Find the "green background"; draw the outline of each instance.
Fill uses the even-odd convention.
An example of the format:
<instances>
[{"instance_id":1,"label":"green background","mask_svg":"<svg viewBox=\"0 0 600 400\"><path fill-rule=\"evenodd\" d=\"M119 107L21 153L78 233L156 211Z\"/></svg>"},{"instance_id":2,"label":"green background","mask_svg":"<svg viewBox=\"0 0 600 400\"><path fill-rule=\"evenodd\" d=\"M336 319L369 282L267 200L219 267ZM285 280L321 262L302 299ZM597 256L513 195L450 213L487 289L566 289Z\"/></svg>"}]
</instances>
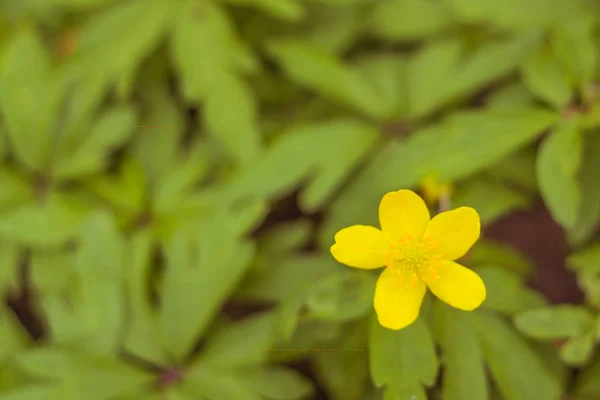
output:
<instances>
[{"instance_id":1,"label":"green background","mask_svg":"<svg viewBox=\"0 0 600 400\"><path fill-rule=\"evenodd\" d=\"M600 395L600 243L597 232L600 215L600 2L588 0L5 0L0 2L0 293L5 300L0 310L0 400L272 400L315 399L350 400L557 400L568 393L570 399L591 400ZM386 192L407 188L419 190L419 183L430 174L455 184L450 205L475 207L482 217L484 236L462 262L477 271L487 284L488 298L475 313L453 310L428 295L418 321L401 331L385 330L375 322L372 300L377 273L353 270L336 263L328 252L336 231L352 224L377 225L377 205ZM568 246L568 256L555 260L576 278L583 299L573 304L551 304L546 294L527 284L546 270L512 245L491 240L485 229L507 216L543 203Z\"/></svg>"}]
</instances>

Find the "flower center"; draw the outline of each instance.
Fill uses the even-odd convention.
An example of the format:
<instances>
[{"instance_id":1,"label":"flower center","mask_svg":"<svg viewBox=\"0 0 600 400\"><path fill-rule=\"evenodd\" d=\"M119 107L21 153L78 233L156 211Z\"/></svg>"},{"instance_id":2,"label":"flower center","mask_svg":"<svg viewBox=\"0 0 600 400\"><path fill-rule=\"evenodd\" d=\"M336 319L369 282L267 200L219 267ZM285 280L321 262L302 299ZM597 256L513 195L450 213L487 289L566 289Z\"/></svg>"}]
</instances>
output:
<instances>
[{"instance_id":1,"label":"flower center","mask_svg":"<svg viewBox=\"0 0 600 400\"><path fill-rule=\"evenodd\" d=\"M390 242L386 257L386 265L390 270L398 279L398 284L408 290L415 287L419 279L425 282L432 282L439 279L438 268L439 270L441 258L439 254L439 245L433 241L428 239L418 239L410 234L406 233Z\"/></svg>"}]
</instances>

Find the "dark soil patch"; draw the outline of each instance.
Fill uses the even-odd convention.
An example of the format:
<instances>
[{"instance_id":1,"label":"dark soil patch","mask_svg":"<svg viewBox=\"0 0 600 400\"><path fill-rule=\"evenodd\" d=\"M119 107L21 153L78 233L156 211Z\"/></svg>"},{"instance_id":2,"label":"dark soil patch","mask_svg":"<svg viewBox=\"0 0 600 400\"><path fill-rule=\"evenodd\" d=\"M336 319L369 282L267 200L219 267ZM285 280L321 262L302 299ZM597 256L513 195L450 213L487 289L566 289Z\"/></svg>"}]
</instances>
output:
<instances>
[{"instance_id":1,"label":"dark soil patch","mask_svg":"<svg viewBox=\"0 0 600 400\"><path fill-rule=\"evenodd\" d=\"M520 251L531 259L535 265L536 271L531 286L539 291L552 303L582 303L584 296L577 284L575 276L565 268L565 260L568 254L568 245L565 238L565 234L561 227L554 221L543 204L539 202L530 210L512 213L484 229L484 236L502 243L507 244Z\"/></svg>"}]
</instances>

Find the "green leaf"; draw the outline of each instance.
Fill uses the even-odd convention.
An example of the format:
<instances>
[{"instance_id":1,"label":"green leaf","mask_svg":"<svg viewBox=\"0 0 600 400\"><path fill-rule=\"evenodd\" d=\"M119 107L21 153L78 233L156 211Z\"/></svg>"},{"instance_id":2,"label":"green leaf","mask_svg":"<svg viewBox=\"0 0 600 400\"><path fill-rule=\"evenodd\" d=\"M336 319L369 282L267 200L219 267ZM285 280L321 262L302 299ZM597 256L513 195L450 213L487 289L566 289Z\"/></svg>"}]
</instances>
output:
<instances>
[{"instance_id":1,"label":"green leaf","mask_svg":"<svg viewBox=\"0 0 600 400\"><path fill-rule=\"evenodd\" d=\"M89 326L81 315L85 312L84 306L79 305L75 311L69 309L68 304L65 300L57 295L47 295L42 302L41 307L45 314L48 326L49 335L54 343L62 345L78 345L81 347L85 347L84 339L90 332ZM93 322L92 327L97 329L97 324ZM79 284L77 290L81 290Z\"/></svg>"},{"instance_id":2,"label":"green leaf","mask_svg":"<svg viewBox=\"0 0 600 400\"><path fill-rule=\"evenodd\" d=\"M181 387L177 386L172 386L166 391L150 391L153 389L146 388L133 392L129 395L119 397L118 400L164 400L165 395L169 396L169 400L192 400L195 398L193 396L189 396Z\"/></svg>"},{"instance_id":3,"label":"green leaf","mask_svg":"<svg viewBox=\"0 0 600 400\"><path fill-rule=\"evenodd\" d=\"M254 247L252 243L238 240L240 232L235 229L236 218L242 213L219 212L203 225L196 229L192 235L180 230L167 242L165 249L168 268L166 271L162 288L162 302L159 319L161 337L166 350L173 359L182 360L192 348L196 340L204 331L227 297L241 279L253 255Z\"/></svg>"},{"instance_id":4,"label":"green leaf","mask_svg":"<svg viewBox=\"0 0 600 400\"><path fill-rule=\"evenodd\" d=\"M369 55L357 60L357 69L365 79L373 85L380 94L385 102L389 104L390 116L393 117L404 116L407 112L408 105L407 70L408 63L405 56L394 54L377 54L373 55Z\"/></svg>"},{"instance_id":5,"label":"green leaf","mask_svg":"<svg viewBox=\"0 0 600 400\"><path fill-rule=\"evenodd\" d=\"M372 309L376 279L375 275L352 271L344 271L344 273L337 274L316 283L310 291L306 300L307 312L308 316L314 318L336 321L340 321L357 318L365 314Z\"/></svg>"},{"instance_id":6,"label":"green leaf","mask_svg":"<svg viewBox=\"0 0 600 400\"><path fill-rule=\"evenodd\" d=\"M531 106L535 104L535 100L523 82L519 81L515 82L510 82L489 95L486 104L492 108L514 108L516 109Z\"/></svg>"},{"instance_id":7,"label":"green leaf","mask_svg":"<svg viewBox=\"0 0 600 400\"><path fill-rule=\"evenodd\" d=\"M5 132L6 132L6 128L3 122L0 122L0 160L4 160L7 154L9 149L8 147L9 143L8 142L8 138Z\"/></svg>"},{"instance_id":8,"label":"green leaf","mask_svg":"<svg viewBox=\"0 0 600 400\"><path fill-rule=\"evenodd\" d=\"M452 207L469 206L476 209L483 224L488 224L513 211L525 208L531 204L531 199L525 194L513 189L502 183L483 178L469 180L457 188L452 198Z\"/></svg>"},{"instance_id":9,"label":"green leaf","mask_svg":"<svg viewBox=\"0 0 600 400\"><path fill-rule=\"evenodd\" d=\"M172 40L172 55L183 79L186 96L195 101L205 100L205 121L209 132L222 142L228 153L232 155L237 162L246 163L256 158L262 148L261 135L258 125L257 106L248 85L231 70L235 62L236 38L230 23L218 4L210 3L188 3L181 4ZM227 108L230 112L222 113Z\"/></svg>"},{"instance_id":10,"label":"green leaf","mask_svg":"<svg viewBox=\"0 0 600 400\"><path fill-rule=\"evenodd\" d=\"M311 213L323 206L349 173L365 156L377 138L377 132L374 127L353 119L337 119L327 122L300 126L285 133L266 151L265 155L242 171L229 186L223 197L234 198L247 196L254 197L279 197L290 192L304 179L312 173L311 181L300 195L299 203L302 210ZM299 152L298 148L312 148L311 154ZM344 148L344 152L337 152L338 148ZM280 165L286 165L286 169L282 170Z\"/></svg>"},{"instance_id":11,"label":"green leaf","mask_svg":"<svg viewBox=\"0 0 600 400\"><path fill-rule=\"evenodd\" d=\"M560 306L547 307L526 311L520 314L515 317L515 326L522 332L533 338L542 339L558 339L571 338L582 335L592 329L595 321L593 315L586 309L580 306L568 305L558 305Z\"/></svg>"},{"instance_id":12,"label":"green leaf","mask_svg":"<svg viewBox=\"0 0 600 400\"><path fill-rule=\"evenodd\" d=\"M3 307L0 311L1 312L0 317L0 364L3 364L4 362L20 352L29 344L29 338L25 329L21 326L17 317L13 314L12 310L7 310Z\"/></svg>"},{"instance_id":13,"label":"green leaf","mask_svg":"<svg viewBox=\"0 0 600 400\"><path fill-rule=\"evenodd\" d=\"M211 89L214 93L218 88L219 80L226 71L240 71L238 59L243 58L245 54L240 46L232 25L227 16L218 3L210 2L183 2L178 5L176 21L171 39L171 56L183 83L183 90L186 97L192 100L197 101L204 99Z\"/></svg>"},{"instance_id":14,"label":"green leaf","mask_svg":"<svg viewBox=\"0 0 600 400\"><path fill-rule=\"evenodd\" d=\"M578 181L580 189L581 201L577 222L567 231L571 246L575 246L583 244L593 233L596 226L600 219L600 185L597 178L597 171L600 170L600 135L588 134L582 137L583 158L579 170Z\"/></svg>"},{"instance_id":15,"label":"green leaf","mask_svg":"<svg viewBox=\"0 0 600 400\"><path fill-rule=\"evenodd\" d=\"M544 298L536 292L526 288L520 277L500 267L491 266L487 266L477 269L477 273L481 276L486 286L487 292L487 296L482 306L485 308L507 314L513 314L533 308L545 306Z\"/></svg>"},{"instance_id":16,"label":"green leaf","mask_svg":"<svg viewBox=\"0 0 600 400\"><path fill-rule=\"evenodd\" d=\"M596 354L594 358L583 370L577 377L577 379L573 394L587 398L592 398L597 396L600 391L600 354Z\"/></svg>"},{"instance_id":17,"label":"green leaf","mask_svg":"<svg viewBox=\"0 0 600 400\"><path fill-rule=\"evenodd\" d=\"M59 114L59 109L64 91L64 86L51 69L50 59L34 29L30 27L24 27L15 32L15 36L8 44L0 64L0 108L2 112L13 151L20 161L28 168L40 172L48 164L54 132Z\"/></svg>"},{"instance_id":18,"label":"green leaf","mask_svg":"<svg viewBox=\"0 0 600 400\"><path fill-rule=\"evenodd\" d=\"M385 117L389 107L375 88L363 79L359 73L328 52L319 49L306 42L290 39L273 42L269 45L269 51L280 63L290 78L299 84L316 91L322 95L333 100L349 106L372 117L377 118Z\"/></svg>"},{"instance_id":19,"label":"green leaf","mask_svg":"<svg viewBox=\"0 0 600 400\"><path fill-rule=\"evenodd\" d=\"M538 193L538 185L536 173L536 151L530 147L513 153L501 161L491 167L485 172L486 174L504 181L509 184L514 184L527 191L533 193Z\"/></svg>"},{"instance_id":20,"label":"green leaf","mask_svg":"<svg viewBox=\"0 0 600 400\"><path fill-rule=\"evenodd\" d=\"M576 366L583 366L591 359L596 342L596 336L594 330L581 336L571 338L560 348L560 355L562 360L569 365Z\"/></svg>"},{"instance_id":21,"label":"green leaf","mask_svg":"<svg viewBox=\"0 0 600 400\"><path fill-rule=\"evenodd\" d=\"M88 134L90 129L97 118L97 114L101 106L106 94L106 79L99 70L89 71L82 70L74 71L66 66L63 69L59 70L64 76L69 85L69 93L63 106L64 118L61 122L60 131L55 139L56 143L55 152L60 154L55 155L54 159L67 155L84 141Z\"/></svg>"},{"instance_id":22,"label":"green leaf","mask_svg":"<svg viewBox=\"0 0 600 400\"><path fill-rule=\"evenodd\" d=\"M466 45L457 39L447 39L443 41L435 42L419 51L410 61L408 73L410 100L410 114L415 117L420 117L430 114L448 103L459 99L508 74L517 68L522 59L526 56L538 39L531 36L524 36L516 39L487 44L469 54L464 54Z\"/></svg>"},{"instance_id":23,"label":"green leaf","mask_svg":"<svg viewBox=\"0 0 600 400\"><path fill-rule=\"evenodd\" d=\"M17 172L7 168L2 168L0 171L0 183L2 190L0 194L0 209L6 208L24 203L32 198L32 187Z\"/></svg>"},{"instance_id":24,"label":"green leaf","mask_svg":"<svg viewBox=\"0 0 600 400\"><path fill-rule=\"evenodd\" d=\"M226 371L217 371L209 369L202 369L200 373L193 375L193 379L186 380L183 385L188 393L193 393L195 398L200 398L210 400L220 400L224 399L237 400L262 400L261 396L252 392L248 386L246 386L242 378L233 373Z\"/></svg>"},{"instance_id":25,"label":"green leaf","mask_svg":"<svg viewBox=\"0 0 600 400\"><path fill-rule=\"evenodd\" d=\"M429 329L421 317L411 325L398 331L389 330L380 326L375 316L371 322L371 326L369 334L369 348L371 376L376 386L390 385L395 388L410 388L419 384L430 386L434 384L438 367L434 344Z\"/></svg>"},{"instance_id":26,"label":"green leaf","mask_svg":"<svg viewBox=\"0 0 600 400\"><path fill-rule=\"evenodd\" d=\"M497 242L486 240L479 240L469 252L469 264L473 266L490 265L499 265L524 278L530 278L534 270L534 266L532 262L517 250L507 245Z\"/></svg>"},{"instance_id":27,"label":"green leaf","mask_svg":"<svg viewBox=\"0 0 600 400\"><path fill-rule=\"evenodd\" d=\"M592 99L588 99L588 109L586 113L582 116L583 124L584 128L589 129L594 129L600 126L600 102L596 100ZM591 93L589 88L587 94ZM1 144L0 147L1 150Z\"/></svg>"},{"instance_id":28,"label":"green leaf","mask_svg":"<svg viewBox=\"0 0 600 400\"><path fill-rule=\"evenodd\" d=\"M364 2L366 0L316 0L316 1L321 3L339 6L340 5L354 5L358 3Z\"/></svg>"},{"instance_id":29,"label":"green leaf","mask_svg":"<svg viewBox=\"0 0 600 400\"><path fill-rule=\"evenodd\" d=\"M284 255L300 248L306 244L310 236L313 226L312 222L307 219L300 219L290 222L286 222L275 226L265 233L260 239L260 250L268 255L280 254Z\"/></svg>"},{"instance_id":30,"label":"green leaf","mask_svg":"<svg viewBox=\"0 0 600 400\"><path fill-rule=\"evenodd\" d=\"M294 400L307 398L313 391L310 381L291 368L287 368L278 366L263 367L250 369L240 372L239 376L244 385L252 391L266 399L273 400Z\"/></svg>"},{"instance_id":31,"label":"green leaf","mask_svg":"<svg viewBox=\"0 0 600 400\"><path fill-rule=\"evenodd\" d=\"M369 25L372 32L378 36L385 39L396 40L408 40L421 39L435 34L449 27L451 23L451 20L443 8L436 4L425 0L393 0L376 4Z\"/></svg>"},{"instance_id":32,"label":"green leaf","mask_svg":"<svg viewBox=\"0 0 600 400\"><path fill-rule=\"evenodd\" d=\"M0 214L0 235L8 240L36 247L57 247L62 245L68 240L74 237L80 217L69 205L67 199L59 195L52 194L44 204L29 202Z\"/></svg>"},{"instance_id":33,"label":"green leaf","mask_svg":"<svg viewBox=\"0 0 600 400\"><path fill-rule=\"evenodd\" d=\"M461 179L492 165L535 139L557 119L558 115L536 108L523 108L521 109L494 109L457 113L441 123L419 130L402 142L390 141L333 202L328 210L321 238L321 247L328 248L336 231L347 226L355 224L377 224L377 207L383 195L387 192L416 186L424 177L436 171L442 180L451 181Z\"/></svg>"},{"instance_id":34,"label":"green leaf","mask_svg":"<svg viewBox=\"0 0 600 400\"><path fill-rule=\"evenodd\" d=\"M570 369L560 360L559 353L556 348L555 343L549 342L530 341L529 343L532 348L537 354L545 365L547 370L552 374L557 382L564 388L570 379Z\"/></svg>"},{"instance_id":35,"label":"green leaf","mask_svg":"<svg viewBox=\"0 0 600 400\"><path fill-rule=\"evenodd\" d=\"M552 32L552 39L551 43L553 47L558 59L567 71L572 82L577 85L581 94L585 94L593 80L596 73L598 59L598 55L596 50L597 46L595 39L595 31L597 24L597 19L592 11L592 13L582 15L569 21L565 21L561 24L556 26Z\"/></svg>"},{"instance_id":36,"label":"green leaf","mask_svg":"<svg viewBox=\"0 0 600 400\"><path fill-rule=\"evenodd\" d=\"M120 75L117 79L115 91L115 97L120 101L125 101L123 102L131 101L134 95L134 91L137 77L137 72L133 69L128 69Z\"/></svg>"},{"instance_id":37,"label":"green leaf","mask_svg":"<svg viewBox=\"0 0 600 400\"><path fill-rule=\"evenodd\" d=\"M581 200L580 188L576 178L580 167L583 149L582 148L581 133L578 128L578 119L570 119L561 124L544 140L539 151L537 162L537 173L541 194L554 219L567 229L572 228L577 221Z\"/></svg>"},{"instance_id":38,"label":"green leaf","mask_svg":"<svg viewBox=\"0 0 600 400\"><path fill-rule=\"evenodd\" d=\"M29 400L33 399L62 400L74 400L78 397L70 390L66 390L56 385L50 384L31 384L11 390L6 393L2 393L2 400Z\"/></svg>"},{"instance_id":39,"label":"green leaf","mask_svg":"<svg viewBox=\"0 0 600 400\"><path fill-rule=\"evenodd\" d=\"M585 293L587 302L591 305L596 308L600 307L600 275L584 273L578 276L578 283L584 293Z\"/></svg>"},{"instance_id":40,"label":"green leaf","mask_svg":"<svg viewBox=\"0 0 600 400\"><path fill-rule=\"evenodd\" d=\"M115 210L119 214L129 218L135 218L143 212L145 207L147 184L146 178L143 173L142 167L132 159L126 159L115 175L102 175L97 178L85 181L85 185L89 190L107 201Z\"/></svg>"},{"instance_id":41,"label":"green leaf","mask_svg":"<svg viewBox=\"0 0 600 400\"><path fill-rule=\"evenodd\" d=\"M600 242L596 242L570 255L569 256L566 261L567 266L572 270L578 273L588 275L595 275L600 273Z\"/></svg>"},{"instance_id":42,"label":"green leaf","mask_svg":"<svg viewBox=\"0 0 600 400\"><path fill-rule=\"evenodd\" d=\"M125 319L125 314L122 273L123 265L123 241L110 214L98 213L88 218L82 225L77 253L68 262L72 263L68 289L57 293L51 293L43 299L42 307L46 313L51 335L57 343L85 349L91 354L107 355L112 354L119 348L122 330Z\"/></svg>"},{"instance_id":43,"label":"green leaf","mask_svg":"<svg viewBox=\"0 0 600 400\"><path fill-rule=\"evenodd\" d=\"M508 0L501 2L490 0L445 0L444 3L450 6L459 20L466 23L494 25L498 27L516 30L523 30L541 28L554 23L559 24L562 19L567 19L577 13L582 12L587 8L591 11L588 2L578 0L565 2L561 0Z\"/></svg>"},{"instance_id":44,"label":"green leaf","mask_svg":"<svg viewBox=\"0 0 600 400\"><path fill-rule=\"evenodd\" d=\"M224 328L207 339L207 342L195 363L199 369L206 367L218 369L223 368L249 367L264 361L266 357L268 348L272 345L274 338L274 313L264 313L257 316L252 316Z\"/></svg>"},{"instance_id":45,"label":"green leaf","mask_svg":"<svg viewBox=\"0 0 600 400\"><path fill-rule=\"evenodd\" d=\"M0 244L0 295L6 295L11 292L16 293L20 288L21 283L20 268L20 264L22 261L22 251L21 246L10 243Z\"/></svg>"},{"instance_id":46,"label":"green leaf","mask_svg":"<svg viewBox=\"0 0 600 400\"><path fill-rule=\"evenodd\" d=\"M36 293L42 297L51 296L57 296L66 292L72 283L73 265L72 254L59 249L59 250L50 252L42 251L33 251L29 262L29 266L33 285L36 289Z\"/></svg>"},{"instance_id":47,"label":"green leaf","mask_svg":"<svg viewBox=\"0 0 600 400\"><path fill-rule=\"evenodd\" d=\"M291 339L301 320L301 316L309 291L301 287L290 293L278 304L275 325L276 337L281 338L286 341Z\"/></svg>"},{"instance_id":48,"label":"green leaf","mask_svg":"<svg viewBox=\"0 0 600 400\"><path fill-rule=\"evenodd\" d=\"M198 141L191 145L186 155L179 155L170 163L169 167L165 170L161 180L154 187L154 192L152 200L152 207L154 211L160 215L171 215L176 214L185 206L182 206L189 197L199 182L211 172L211 168L214 161L216 149L212 144L202 141Z\"/></svg>"},{"instance_id":49,"label":"green leaf","mask_svg":"<svg viewBox=\"0 0 600 400\"><path fill-rule=\"evenodd\" d=\"M126 317L124 308L123 281L125 244L114 220L110 214L99 213L91 217L83 224L78 248L75 258L74 268L81 285L81 296L78 300L78 308L80 307L91 334L86 340L85 346L88 350L104 354L112 354L119 348L123 323Z\"/></svg>"},{"instance_id":50,"label":"green leaf","mask_svg":"<svg viewBox=\"0 0 600 400\"><path fill-rule=\"evenodd\" d=\"M400 385L393 381L390 385L386 386L383 399L386 400L427 400L427 396L425 391L421 385L415 382L408 385Z\"/></svg>"},{"instance_id":51,"label":"green leaf","mask_svg":"<svg viewBox=\"0 0 600 400\"><path fill-rule=\"evenodd\" d=\"M311 29L299 34L298 37L308 41L314 47L319 48L331 53L342 55L351 50L357 41L364 32L365 26L365 7L360 4L342 4L342 6L330 5L323 6L315 5L309 7L310 18L306 19ZM357 0L341 0L349 3Z\"/></svg>"},{"instance_id":52,"label":"green leaf","mask_svg":"<svg viewBox=\"0 0 600 400\"><path fill-rule=\"evenodd\" d=\"M70 154L66 154L59 158L54 165L53 176L60 178L76 178L95 173L101 171L109 154L106 154L114 148L120 145L128 139L134 128L135 116L132 110L128 108L113 109L100 117L94 127L85 138L83 142Z\"/></svg>"},{"instance_id":53,"label":"green leaf","mask_svg":"<svg viewBox=\"0 0 600 400\"><path fill-rule=\"evenodd\" d=\"M297 316L297 321L293 326L291 331L279 336L280 339L276 345L269 353L271 362L291 362L298 359L308 358L315 354L309 350L330 348L334 347L339 349L339 341L342 336L342 332L344 327L342 324L335 322L305 319ZM278 313L277 317L281 317ZM334 343L338 340L338 344Z\"/></svg>"},{"instance_id":54,"label":"green leaf","mask_svg":"<svg viewBox=\"0 0 600 400\"><path fill-rule=\"evenodd\" d=\"M265 270L258 274L249 277L241 289L240 294L243 298L247 297L258 300L271 301L281 301L285 299L292 293L301 292L305 294L312 288L315 283L339 274L344 267L340 266L331 256L318 254L320 255L311 255L291 256L277 260L277 267L273 268L274 265L270 265Z\"/></svg>"},{"instance_id":55,"label":"green leaf","mask_svg":"<svg viewBox=\"0 0 600 400\"><path fill-rule=\"evenodd\" d=\"M247 84L235 75L223 72L215 73L211 82L211 86L206 95L205 110L205 118L208 131L221 141L227 151L240 163L246 164L255 159L262 149L261 136L258 125L257 105ZM223 114L224 109L229 111Z\"/></svg>"},{"instance_id":56,"label":"green leaf","mask_svg":"<svg viewBox=\"0 0 600 400\"><path fill-rule=\"evenodd\" d=\"M444 369L443 382L443 400L486 400L488 396L488 388L487 379L484 368L484 358L475 333L463 316L462 312L451 308L438 301L435 305L434 313L435 323L435 333L443 351L443 365Z\"/></svg>"},{"instance_id":57,"label":"green leaf","mask_svg":"<svg viewBox=\"0 0 600 400\"><path fill-rule=\"evenodd\" d=\"M541 400L555 400L561 396L562 390L559 382L547 368L544 363L525 341L500 318L483 312L464 314L468 318L481 346L483 354L492 376L504 398L509 398L513 400L529 400L533 398ZM527 371L526 376L522 371Z\"/></svg>"},{"instance_id":58,"label":"green leaf","mask_svg":"<svg viewBox=\"0 0 600 400\"><path fill-rule=\"evenodd\" d=\"M184 132L182 112L179 108L163 83L168 78L167 61L162 58L157 58L155 62L150 64L146 70L142 70L144 84L149 86L146 91L146 97L143 105L146 112L142 114L140 123L137 127L131 153L144 169L146 175L153 184L159 182L169 173L173 163L178 155L178 151Z\"/></svg>"},{"instance_id":59,"label":"green leaf","mask_svg":"<svg viewBox=\"0 0 600 400\"><path fill-rule=\"evenodd\" d=\"M158 365L163 365L167 364L166 356L163 352L158 331L158 321L150 301L147 284L152 269L152 240L151 233L147 231L141 231L130 239L126 256L125 282L128 294L128 308L130 312L123 345L128 352L148 361L152 361Z\"/></svg>"},{"instance_id":60,"label":"green leaf","mask_svg":"<svg viewBox=\"0 0 600 400\"><path fill-rule=\"evenodd\" d=\"M137 68L143 58L157 45L173 19L173 4L161 0L135 0L116 6L110 7L99 14L89 23L82 30L76 54L77 59L83 69L88 71L101 70L104 76L114 79L122 75L126 75Z\"/></svg>"},{"instance_id":61,"label":"green leaf","mask_svg":"<svg viewBox=\"0 0 600 400\"><path fill-rule=\"evenodd\" d=\"M315 368L320 379L332 400L363 400L366 387L372 386L370 381L368 367L368 352L360 350L354 351L326 351L318 352L315 356ZM363 319L344 326L344 334L339 338L333 340L334 346L346 349L364 349L367 333L367 325Z\"/></svg>"},{"instance_id":62,"label":"green leaf","mask_svg":"<svg viewBox=\"0 0 600 400\"><path fill-rule=\"evenodd\" d=\"M119 360L111 358L100 358L91 356L87 354L47 347L35 349L29 352L21 354L17 360L20 368L32 376L37 378L54 380L68 385L75 395L73 398L88 398L92 400L110 400L138 390L145 385L152 383L154 377L148 372L137 369Z\"/></svg>"},{"instance_id":63,"label":"green leaf","mask_svg":"<svg viewBox=\"0 0 600 400\"><path fill-rule=\"evenodd\" d=\"M52 4L57 6L61 6L67 8L78 11L89 9L93 9L106 4L110 4L111 2L115 2L115 0L52 0Z\"/></svg>"},{"instance_id":64,"label":"green leaf","mask_svg":"<svg viewBox=\"0 0 600 400\"><path fill-rule=\"evenodd\" d=\"M421 116L433 111L442 103L443 90L439 88L447 78L449 71L453 70L459 61L462 49L461 41L449 39L444 41L434 42L421 49L410 59L408 69L409 109L411 115L417 116Z\"/></svg>"},{"instance_id":65,"label":"green leaf","mask_svg":"<svg viewBox=\"0 0 600 400\"><path fill-rule=\"evenodd\" d=\"M561 111L571 100L574 94L570 83L561 68L560 64L547 49L540 47L523 65L521 71L526 85L533 94Z\"/></svg>"},{"instance_id":66,"label":"green leaf","mask_svg":"<svg viewBox=\"0 0 600 400\"><path fill-rule=\"evenodd\" d=\"M258 224L262 223L268 211L265 200L259 199L249 199L251 200L241 201L235 204L229 209L227 211L231 217L229 221L229 228L232 236L237 239L241 239L259 226Z\"/></svg>"},{"instance_id":67,"label":"green leaf","mask_svg":"<svg viewBox=\"0 0 600 400\"><path fill-rule=\"evenodd\" d=\"M224 0L233 4L246 5L254 7L261 10L270 15L277 18L281 18L283 20L298 21L303 19L305 15L305 9L298 0Z\"/></svg>"}]
</instances>

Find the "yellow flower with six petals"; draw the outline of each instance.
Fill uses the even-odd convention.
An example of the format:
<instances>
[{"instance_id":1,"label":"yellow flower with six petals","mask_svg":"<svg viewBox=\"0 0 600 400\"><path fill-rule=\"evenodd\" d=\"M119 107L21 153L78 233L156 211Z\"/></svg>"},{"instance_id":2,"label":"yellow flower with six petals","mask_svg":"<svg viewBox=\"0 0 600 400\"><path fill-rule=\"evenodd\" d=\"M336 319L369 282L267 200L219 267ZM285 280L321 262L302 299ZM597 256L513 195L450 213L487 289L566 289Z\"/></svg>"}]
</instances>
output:
<instances>
[{"instance_id":1,"label":"yellow flower with six petals","mask_svg":"<svg viewBox=\"0 0 600 400\"><path fill-rule=\"evenodd\" d=\"M453 261L464 256L480 236L480 220L476 211L468 206L441 213L432 218L424 201L415 193L407 189L385 194L379 206L379 218L381 230L371 226L357 225L342 229L335 236L335 243L331 248L332 255L339 262L352 267L366 269L386 268L378 279L375 290L374 307L381 325L387 328L397 330L412 324L418 316L427 287L439 299L456 308L469 311L479 307L486 297L486 287L477 273Z\"/></svg>"}]
</instances>

